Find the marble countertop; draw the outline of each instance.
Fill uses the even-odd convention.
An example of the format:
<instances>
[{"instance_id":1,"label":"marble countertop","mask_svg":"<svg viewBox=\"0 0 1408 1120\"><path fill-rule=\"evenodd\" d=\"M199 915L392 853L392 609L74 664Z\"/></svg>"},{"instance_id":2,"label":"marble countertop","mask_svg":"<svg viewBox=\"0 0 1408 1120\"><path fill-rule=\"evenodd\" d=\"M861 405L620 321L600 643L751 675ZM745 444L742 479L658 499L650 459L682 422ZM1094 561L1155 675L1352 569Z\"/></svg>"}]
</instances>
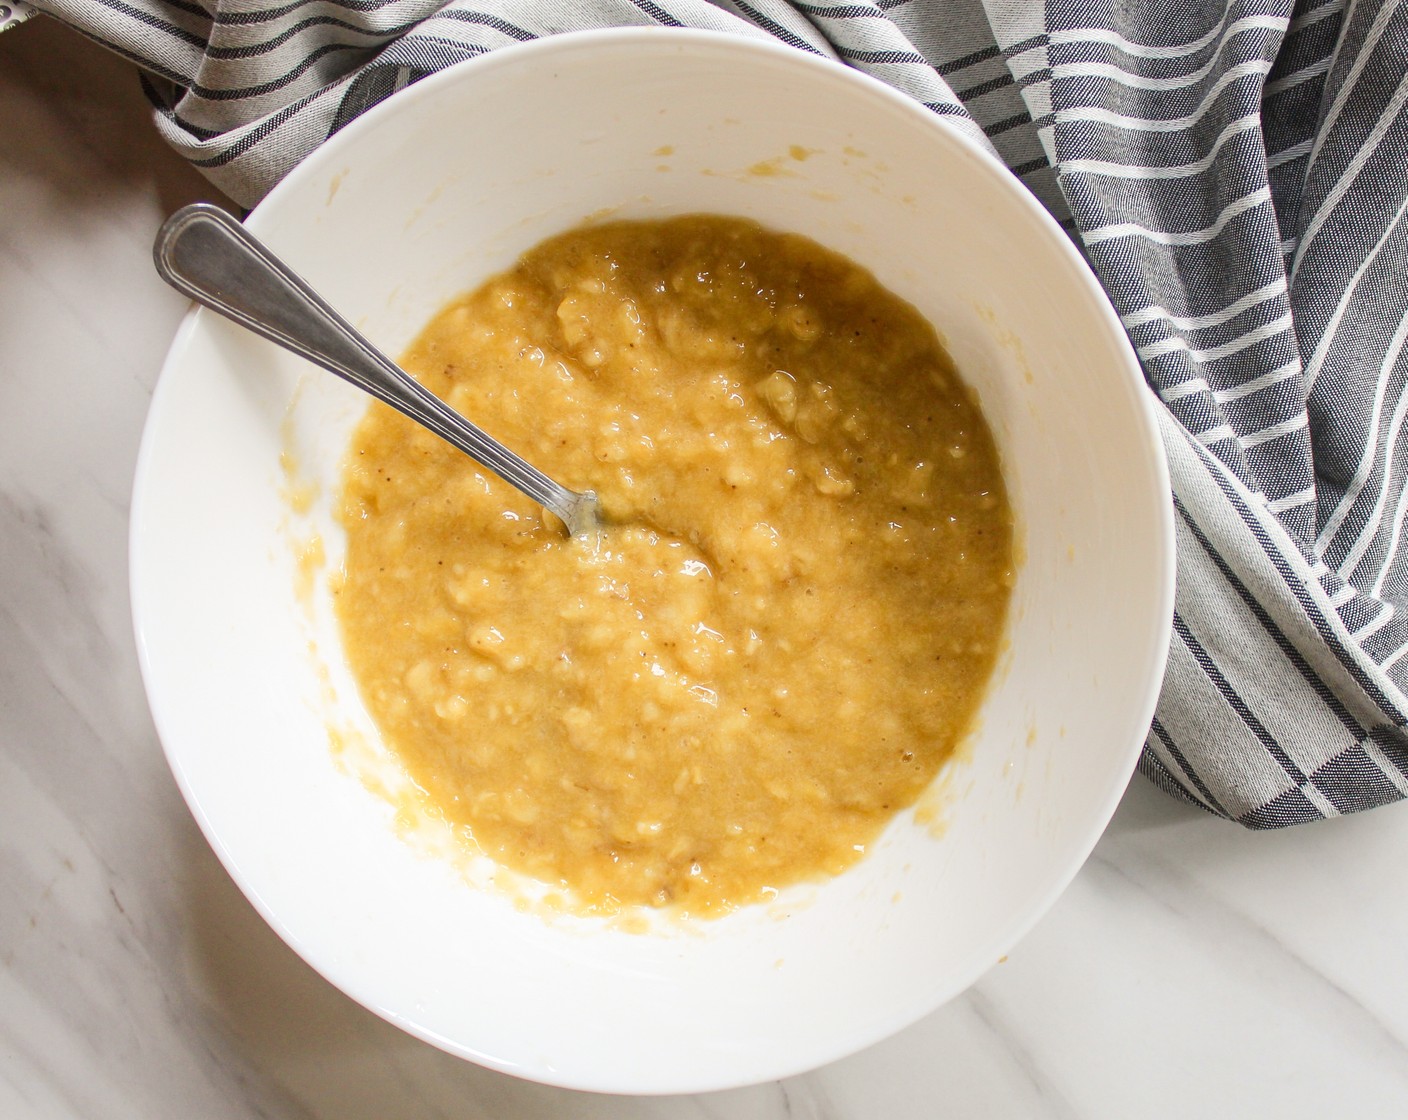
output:
<instances>
[{"instance_id":1,"label":"marble countertop","mask_svg":"<svg viewBox=\"0 0 1408 1120\"><path fill-rule=\"evenodd\" d=\"M126 542L131 479L144 415L163 354L186 305L154 276L149 245L164 214L214 192L157 139L131 68L73 34L41 18L0 36L0 1118L378 1118L715 1117L742 1120L968 1117L1408 1116L1408 804L1279 834L1252 834L1181 806L1136 778L1098 849L1065 895L1014 952L969 992L900 1035L844 1061L784 1082L700 1097L624 1099L579 1094L526 1083L461 1062L405 1035L328 986L259 919L205 845L165 765L142 693L129 617Z\"/></svg>"}]
</instances>

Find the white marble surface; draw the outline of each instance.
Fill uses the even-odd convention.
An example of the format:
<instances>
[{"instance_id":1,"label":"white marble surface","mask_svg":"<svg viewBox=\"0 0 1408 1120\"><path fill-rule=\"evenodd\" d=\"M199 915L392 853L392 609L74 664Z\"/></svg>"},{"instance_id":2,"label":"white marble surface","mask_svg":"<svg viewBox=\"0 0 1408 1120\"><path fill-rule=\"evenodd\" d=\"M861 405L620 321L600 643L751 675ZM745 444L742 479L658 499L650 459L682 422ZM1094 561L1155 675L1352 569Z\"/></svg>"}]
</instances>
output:
<instances>
[{"instance_id":1,"label":"white marble surface","mask_svg":"<svg viewBox=\"0 0 1408 1120\"><path fill-rule=\"evenodd\" d=\"M143 700L128 617L126 518L141 424L161 358L185 305L153 275L149 245L162 215L211 191L157 140L130 69L44 18L0 36L0 1118L379 1118L714 1117L744 1120L966 1117L1408 1116L1408 805L1281 834L1252 835L1179 806L1137 778L1088 866L1036 930L972 991L904 1033L857 1056L783 1083L688 1099L597 1098L524 1083L451 1058L398 1032L327 985L267 928L229 880L199 835L166 768Z\"/></svg>"}]
</instances>

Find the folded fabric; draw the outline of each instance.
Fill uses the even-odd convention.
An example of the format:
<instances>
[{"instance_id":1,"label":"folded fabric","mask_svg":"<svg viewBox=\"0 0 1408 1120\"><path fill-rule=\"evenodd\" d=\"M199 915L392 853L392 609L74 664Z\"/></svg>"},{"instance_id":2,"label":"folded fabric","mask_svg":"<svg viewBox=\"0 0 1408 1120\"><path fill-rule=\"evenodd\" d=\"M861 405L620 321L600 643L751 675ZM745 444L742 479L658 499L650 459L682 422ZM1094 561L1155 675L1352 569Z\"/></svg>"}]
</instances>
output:
<instances>
[{"instance_id":1,"label":"folded fabric","mask_svg":"<svg viewBox=\"0 0 1408 1120\"><path fill-rule=\"evenodd\" d=\"M1140 768L1162 788L1251 827L1276 827L1373 807L1408 795L1408 543L1401 540L1408 501L1408 0L1229 0L1223 3L1106 4L1093 0L842 0L451 0L322 0L286 4L179 0L28 0L139 65L165 139L231 197L251 206L311 150L361 112L423 75L512 42L580 28L635 24L699 27L767 37L841 60L897 87L994 149L1076 238L1121 316L1159 403L1177 514L1179 587L1169 667Z\"/></svg>"}]
</instances>

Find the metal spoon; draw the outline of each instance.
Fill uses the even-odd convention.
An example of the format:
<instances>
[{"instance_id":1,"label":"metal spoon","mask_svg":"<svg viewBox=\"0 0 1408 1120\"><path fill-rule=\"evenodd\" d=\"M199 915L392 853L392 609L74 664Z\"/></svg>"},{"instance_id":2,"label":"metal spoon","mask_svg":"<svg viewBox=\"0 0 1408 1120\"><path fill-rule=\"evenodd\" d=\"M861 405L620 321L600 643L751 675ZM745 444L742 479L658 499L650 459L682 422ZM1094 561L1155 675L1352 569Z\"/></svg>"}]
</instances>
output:
<instances>
[{"instance_id":1,"label":"metal spoon","mask_svg":"<svg viewBox=\"0 0 1408 1120\"><path fill-rule=\"evenodd\" d=\"M337 375L428 428L562 520L571 536L589 535L601 527L598 503L594 491L578 493L558 484L430 393L381 353L225 210L200 202L177 211L161 227L154 246L155 267L164 280L194 300Z\"/></svg>"}]
</instances>

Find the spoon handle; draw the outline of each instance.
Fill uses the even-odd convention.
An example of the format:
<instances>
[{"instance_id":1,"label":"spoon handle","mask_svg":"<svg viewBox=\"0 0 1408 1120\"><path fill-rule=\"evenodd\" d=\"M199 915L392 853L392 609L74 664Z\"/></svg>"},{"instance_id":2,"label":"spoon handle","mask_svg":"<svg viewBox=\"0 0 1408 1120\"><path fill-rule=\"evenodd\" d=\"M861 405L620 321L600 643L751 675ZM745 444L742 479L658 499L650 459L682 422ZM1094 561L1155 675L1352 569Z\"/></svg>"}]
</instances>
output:
<instances>
[{"instance_id":1,"label":"spoon handle","mask_svg":"<svg viewBox=\"0 0 1408 1120\"><path fill-rule=\"evenodd\" d=\"M578 493L561 486L445 404L390 361L224 209L199 202L176 211L161 227L154 246L155 265L162 278L185 295L265 338L325 368L431 430L561 519L574 537L597 526L597 503L593 492Z\"/></svg>"}]
</instances>

